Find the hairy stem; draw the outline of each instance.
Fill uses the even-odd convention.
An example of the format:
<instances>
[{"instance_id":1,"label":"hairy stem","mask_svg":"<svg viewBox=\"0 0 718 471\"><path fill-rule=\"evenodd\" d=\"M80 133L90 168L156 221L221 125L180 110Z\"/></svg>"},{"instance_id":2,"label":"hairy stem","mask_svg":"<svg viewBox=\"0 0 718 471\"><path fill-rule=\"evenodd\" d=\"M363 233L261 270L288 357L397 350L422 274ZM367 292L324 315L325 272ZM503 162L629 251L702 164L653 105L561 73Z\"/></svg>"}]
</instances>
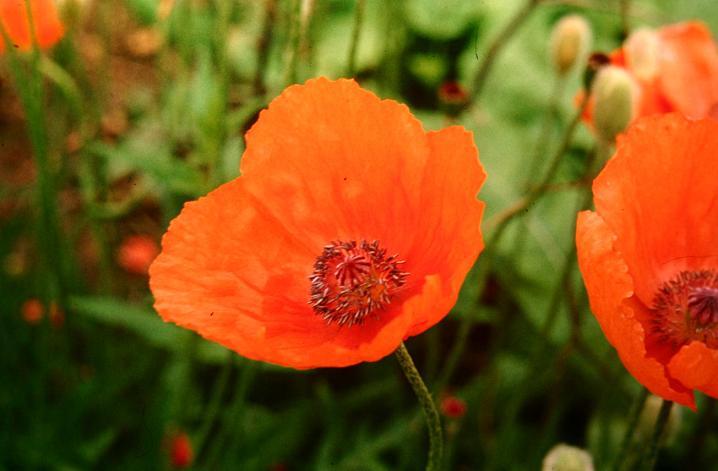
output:
<instances>
[{"instance_id":1,"label":"hairy stem","mask_svg":"<svg viewBox=\"0 0 718 471\"><path fill-rule=\"evenodd\" d=\"M443 451L443 437L439 415L431 395L425 384L403 342L395 352L395 355L404 374L411 386L421 405L426 422L429 434L429 446L428 459L426 469L428 471L436 471L440 470Z\"/></svg>"}]
</instances>

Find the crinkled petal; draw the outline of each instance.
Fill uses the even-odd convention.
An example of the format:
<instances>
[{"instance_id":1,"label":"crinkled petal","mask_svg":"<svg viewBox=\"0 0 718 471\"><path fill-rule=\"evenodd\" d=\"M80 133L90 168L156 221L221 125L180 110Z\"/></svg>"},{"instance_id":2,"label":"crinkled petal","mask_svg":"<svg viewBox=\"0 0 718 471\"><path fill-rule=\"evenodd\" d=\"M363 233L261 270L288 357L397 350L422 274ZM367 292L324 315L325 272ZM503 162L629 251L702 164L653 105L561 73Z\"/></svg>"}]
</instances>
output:
<instances>
[{"instance_id":1,"label":"crinkled petal","mask_svg":"<svg viewBox=\"0 0 718 471\"><path fill-rule=\"evenodd\" d=\"M251 178L251 191L259 199L273 201L272 209L290 230L300 233L316 247L316 254L329 240L378 239L383 246L405 258L415 236L417 223L422 216L419 204L424 173L430 151L426 135L422 127L405 106L391 100L381 100L373 94L362 89L352 80L329 81L323 77L288 88L261 113L259 120L247 134L247 146L241 165L242 175Z\"/></svg>"},{"instance_id":2,"label":"crinkled petal","mask_svg":"<svg viewBox=\"0 0 718 471\"><path fill-rule=\"evenodd\" d=\"M644 328L637 318L635 310L640 308L638 302L629 302L633 295L633 281L621 253L617 251L615 245L617 238L602 218L594 212L584 211L578 215L576 240L579 265L587 290L592 310L609 342L617 351L624 365L634 378L655 394L668 399L694 408L694 399L691 392L673 381L666 375L665 366L655 359L647 356Z\"/></svg>"},{"instance_id":3,"label":"crinkled petal","mask_svg":"<svg viewBox=\"0 0 718 471\"><path fill-rule=\"evenodd\" d=\"M415 228L416 239L406 258L420 261L419 273L439 273L443 283L444 296L438 299L434 309L426 309L416 317L409 335L415 335L422 332L442 319L455 303L461 286L467 273L483 248L483 241L480 224L485 204L475 198L487 176L479 161L472 134L463 128L454 126L428 134L431 151L424 175L420 205L423 210L422 217Z\"/></svg>"},{"instance_id":4,"label":"crinkled petal","mask_svg":"<svg viewBox=\"0 0 718 471\"><path fill-rule=\"evenodd\" d=\"M718 398L718 351L708 347L702 342L695 341L681 348L677 354L672 358L668 365L668 369L671 375L688 388L699 390L712 397Z\"/></svg>"},{"instance_id":5,"label":"crinkled petal","mask_svg":"<svg viewBox=\"0 0 718 471\"><path fill-rule=\"evenodd\" d=\"M634 282L637 295L645 305L650 306L659 287L682 270L696 270L715 267L718 259L718 167L715 163L714 149L718 148L718 122L709 119L693 122L675 113L644 118L631 127L626 135L619 137L616 153L593 183L593 190L596 209L614 234L618 235L616 246L626 262Z\"/></svg>"}]
</instances>

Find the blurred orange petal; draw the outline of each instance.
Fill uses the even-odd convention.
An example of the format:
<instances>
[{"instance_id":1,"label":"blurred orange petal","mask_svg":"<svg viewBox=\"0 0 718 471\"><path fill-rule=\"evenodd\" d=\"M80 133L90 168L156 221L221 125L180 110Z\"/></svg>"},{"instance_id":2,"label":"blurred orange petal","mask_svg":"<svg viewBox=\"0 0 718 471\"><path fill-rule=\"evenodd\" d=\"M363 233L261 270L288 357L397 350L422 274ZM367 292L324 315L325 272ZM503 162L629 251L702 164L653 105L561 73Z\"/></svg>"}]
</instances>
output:
<instances>
[{"instance_id":1,"label":"blurred orange petal","mask_svg":"<svg viewBox=\"0 0 718 471\"><path fill-rule=\"evenodd\" d=\"M0 0L0 22L13 45L20 50L27 50L32 48L32 31L26 8L26 0ZM29 0L35 34L38 44L42 48L48 48L55 44L64 35L64 27L58 15L55 0ZM0 54L4 51L5 41L0 39Z\"/></svg>"}]
</instances>

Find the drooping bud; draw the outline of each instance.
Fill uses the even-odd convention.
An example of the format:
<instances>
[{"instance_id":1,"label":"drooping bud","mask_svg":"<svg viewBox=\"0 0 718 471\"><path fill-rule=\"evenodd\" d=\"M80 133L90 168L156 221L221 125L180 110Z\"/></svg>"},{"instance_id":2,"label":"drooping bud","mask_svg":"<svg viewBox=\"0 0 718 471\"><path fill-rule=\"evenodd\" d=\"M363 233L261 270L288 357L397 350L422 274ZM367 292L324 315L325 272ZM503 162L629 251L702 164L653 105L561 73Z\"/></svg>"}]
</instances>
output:
<instances>
[{"instance_id":1,"label":"drooping bud","mask_svg":"<svg viewBox=\"0 0 718 471\"><path fill-rule=\"evenodd\" d=\"M645 403L638 422L637 432L641 439L645 440L652 436L654 432L656 421L663 402L663 398L650 394ZM662 445L671 443L678 434L682 420L680 407L674 406L671 408L662 438Z\"/></svg>"},{"instance_id":2,"label":"drooping bud","mask_svg":"<svg viewBox=\"0 0 718 471\"><path fill-rule=\"evenodd\" d=\"M594 471L593 461L590 454L582 449L564 444L558 444L549 451L543 460L542 471Z\"/></svg>"},{"instance_id":3,"label":"drooping bud","mask_svg":"<svg viewBox=\"0 0 718 471\"><path fill-rule=\"evenodd\" d=\"M632 33L625 42L624 47L624 51L628 67L639 80L651 80L658 74L660 41L657 33L649 28L641 28Z\"/></svg>"},{"instance_id":4,"label":"drooping bud","mask_svg":"<svg viewBox=\"0 0 718 471\"><path fill-rule=\"evenodd\" d=\"M578 61L584 58L590 48L592 37L591 29L587 21L581 15L567 15L557 22L551 34L550 43L550 54L552 62L556 70L559 75L564 75L569 72Z\"/></svg>"},{"instance_id":5,"label":"drooping bud","mask_svg":"<svg viewBox=\"0 0 718 471\"><path fill-rule=\"evenodd\" d=\"M634 117L636 113L640 89L631 75L622 68L615 66L605 66L600 69L593 83L592 89L593 109L593 123L599 138L608 143L613 143L617 135L625 130Z\"/></svg>"}]
</instances>

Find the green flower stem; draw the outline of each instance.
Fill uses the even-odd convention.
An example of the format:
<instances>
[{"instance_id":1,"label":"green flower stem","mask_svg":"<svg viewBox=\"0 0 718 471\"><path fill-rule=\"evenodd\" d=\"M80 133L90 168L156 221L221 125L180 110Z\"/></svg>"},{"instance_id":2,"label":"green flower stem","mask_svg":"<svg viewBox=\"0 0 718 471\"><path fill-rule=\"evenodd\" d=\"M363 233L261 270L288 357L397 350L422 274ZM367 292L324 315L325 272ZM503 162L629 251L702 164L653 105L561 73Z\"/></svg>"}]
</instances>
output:
<instances>
[{"instance_id":1,"label":"green flower stem","mask_svg":"<svg viewBox=\"0 0 718 471\"><path fill-rule=\"evenodd\" d=\"M348 55L347 76L353 77L355 73L355 65L360 35L364 16L365 4L365 0L356 0L354 19L349 51Z\"/></svg>"},{"instance_id":2,"label":"green flower stem","mask_svg":"<svg viewBox=\"0 0 718 471\"><path fill-rule=\"evenodd\" d=\"M235 359L235 352L227 350L227 359L224 362L217 379L213 387L212 396L204 412L204 417L202 423L197 433L195 443L195 449L199 457L219 414L220 409L222 404L222 400L225 395L229 381L230 375Z\"/></svg>"},{"instance_id":3,"label":"green flower stem","mask_svg":"<svg viewBox=\"0 0 718 471\"><path fill-rule=\"evenodd\" d=\"M478 101L492 67L500 51L509 41L511 37L528 18L533 11L537 7L541 0L528 0L525 5L521 8L492 41L487 50L475 76L472 96L474 101Z\"/></svg>"},{"instance_id":4,"label":"green flower stem","mask_svg":"<svg viewBox=\"0 0 718 471\"><path fill-rule=\"evenodd\" d=\"M40 54L37 44L29 2L26 0L26 6L30 22L33 45L28 69L24 70L21 60L6 30L0 21L0 37L5 43L5 48L8 55L11 74L25 112L29 137L35 160L37 173L36 190L37 203L40 210L37 235L39 248L42 255L44 286L46 292L42 294L45 302L48 306L50 301L59 301L62 306L62 288L64 259L65 255L61 251L61 244L59 220L57 203L58 199L54 175L50 162L45 124L43 116L43 87L42 78L39 72Z\"/></svg>"},{"instance_id":5,"label":"green flower stem","mask_svg":"<svg viewBox=\"0 0 718 471\"><path fill-rule=\"evenodd\" d=\"M302 21L301 16L301 0L293 0L290 15L290 34L288 48L289 62L286 75L285 83L287 86L297 82L297 72L299 57L300 54Z\"/></svg>"},{"instance_id":6,"label":"green flower stem","mask_svg":"<svg viewBox=\"0 0 718 471\"><path fill-rule=\"evenodd\" d=\"M650 444L647 452L644 456L642 470L651 471L654 469L660 447L662 437L665 430L673 403L673 401L663 400L655 425Z\"/></svg>"},{"instance_id":7,"label":"green flower stem","mask_svg":"<svg viewBox=\"0 0 718 471\"><path fill-rule=\"evenodd\" d=\"M397 360L405 376L410 384L420 403L424 414L429 434L429 445L428 460L426 468L427 471L438 471L441 466L443 451L443 437L439 415L431 395L420 375L408 351L403 342L395 352Z\"/></svg>"},{"instance_id":8,"label":"green flower stem","mask_svg":"<svg viewBox=\"0 0 718 471\"><path fill-rule=\"evenodd\" d=\"M266 93L266 87L264 79L268 61L271 41L277 14L277 0L265 0L264 5L264 16L261 34L258 38L256 43L257 57L257 63L253 81L254 93L258 96L264 96Z\"/></svg>"},{"instance_id":9,"label":"green flower stem","mask_svg":"<svg viewBox=\"0 0 718 471\"><path fill-rule=\"evenodd\" d=\"M621 443L620 448L612 467L612 471L619 471L622 467L627 457L631 442L642 411L646 401L649 395L649 391L644 387L643 387L633 406L629 416L629 421Z\"/></svg>"},{"instance_id":10,"label":"green flower stem","mask_svg":"<svg viewBox=\"0 0 718 471\"><path fill-rule=\"evenodd\" d=\"M480 296L484 289L492 264L497 246L511 221L526 212L545 192L548 184L554 177L565 154L570 146L582 115L588 103L587 95L582 101L580 106L564 133L558 149L552 157L550 165L542 180L527 191L525 195L516 202L486 222L488 228L496 227L485 245L485 254L478 266L477 291ZM460 358L465 350L470 330L473 323L472 319L465 318L459 327L458 334L443 370L443 374L437 382L436 390L442 388L449 383Z\"/></svg>"}]
</instances>

